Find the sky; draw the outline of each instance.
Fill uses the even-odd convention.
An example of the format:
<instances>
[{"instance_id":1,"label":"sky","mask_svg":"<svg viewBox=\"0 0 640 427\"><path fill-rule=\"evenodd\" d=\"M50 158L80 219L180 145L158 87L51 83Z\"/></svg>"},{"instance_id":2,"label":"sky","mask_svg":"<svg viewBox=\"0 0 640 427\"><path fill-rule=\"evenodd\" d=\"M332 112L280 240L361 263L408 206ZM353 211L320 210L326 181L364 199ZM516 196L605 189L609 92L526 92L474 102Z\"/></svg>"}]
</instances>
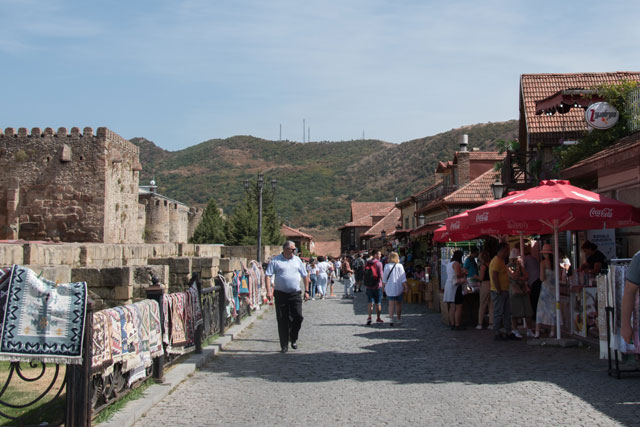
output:
<instances>
[{"instance_id":1,"label":"sky","mask_svg":"<svg viewBox=\"0 0 640 427\"><path fill-rule=\"evenodd\" d=\"M640 71L640 8L635 1L527 1L335 0L302 2L285 0L138 0L132 1L0 0L0 89L0 127L107 127L126 138L143 137L172 152L210 139L246 134L277 141L281 124L283 139L302 141L304 118L313 141L373 138L396 143L435 134L469 124L517 119L519 78L522 73Z\"/></svg>"}]
</instances>

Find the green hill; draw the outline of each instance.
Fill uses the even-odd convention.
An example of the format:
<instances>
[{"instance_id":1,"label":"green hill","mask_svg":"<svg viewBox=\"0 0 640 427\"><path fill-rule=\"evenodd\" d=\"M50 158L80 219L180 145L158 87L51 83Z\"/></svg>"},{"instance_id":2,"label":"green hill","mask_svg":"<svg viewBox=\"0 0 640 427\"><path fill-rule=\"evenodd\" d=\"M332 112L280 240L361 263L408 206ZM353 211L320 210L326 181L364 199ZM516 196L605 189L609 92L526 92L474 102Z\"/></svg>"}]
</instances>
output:
<instances>
[{"instance_id":1,"label":"green hill","mask_svg":"<svg viewBox=\"0 0 640 427\"><path fill-rule=\"evenodd\" d=\"M182 150L171 152L162 149L144 138L132 138L132 142L140 147L140 159L143 165L141 183L147 183L154 174L161 193L191 205L204 206L211 197L215 197L220 207L229 213L241 198L244 192L243 181L247 179L254 183L259 172L264 172L267 186L272 178L278 180L276 206L280 216L294 227L324 234L320 230L333 230L349 218L349 200L374 201L401 199L432 183L437 160L449 160L458 148L458 138L465 133L469 135L470 149L494 150L496 140L516 138L518 130L518 121L471 125L432 136L397 144L392 144L377 140L359 140L336 142L317 142L301 143L285 141L271 141L249 136L236 136L225 139L212 139Z\"/></svg>"}]
</instances>

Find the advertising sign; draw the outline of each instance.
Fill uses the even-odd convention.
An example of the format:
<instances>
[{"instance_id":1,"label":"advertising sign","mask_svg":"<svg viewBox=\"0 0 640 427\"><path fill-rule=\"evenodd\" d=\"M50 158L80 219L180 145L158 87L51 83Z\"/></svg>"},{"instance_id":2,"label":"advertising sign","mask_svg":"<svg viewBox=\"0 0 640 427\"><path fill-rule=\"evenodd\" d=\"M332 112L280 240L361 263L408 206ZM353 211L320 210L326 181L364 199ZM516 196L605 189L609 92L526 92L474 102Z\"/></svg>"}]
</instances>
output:
<instances>
[{"instance_id":1,"label":"advertising sign","mask_svg":"<svg viewBox=\"0 0 640 427\"><path fill-rule=\"evenodd\" d=\"M619 111L613 106L606 102L598 102L590 105L585 112L585 118L590 127L597 129L608 129L614 126L617 122L619 118Z\"/></svg>"}]
</instances>

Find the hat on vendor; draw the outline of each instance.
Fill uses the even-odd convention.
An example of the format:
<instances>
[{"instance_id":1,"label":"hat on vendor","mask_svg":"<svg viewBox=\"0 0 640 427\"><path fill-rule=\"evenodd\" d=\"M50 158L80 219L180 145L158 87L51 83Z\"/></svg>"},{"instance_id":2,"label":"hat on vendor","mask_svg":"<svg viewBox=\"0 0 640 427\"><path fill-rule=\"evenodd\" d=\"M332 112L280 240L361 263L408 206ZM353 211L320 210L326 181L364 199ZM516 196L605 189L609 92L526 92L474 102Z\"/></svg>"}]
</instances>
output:
<instances>
[{"instance_id":1,"label":"hat on vendor","mask_svg":"<svg viewBox=\"0 0 640 427\"><path fill-rule=\"evenodd\" d=\"M553 252L552 245L548 243L545 243L543 246L541 251L540 252L540 253L545 254L552 254Z\"/></svg>"},{"instance_id":2,"label":"hat on vendor","mask_svg":"<svg viewBox=\"0 0 640 427\"><path fill-rule=\"evenodd\" d=\"M512 247L509 257L511 259L517 259L519 256L520 258L520 252L518 248L514 247L513 249Z\"/></svg>"}]
</instances>

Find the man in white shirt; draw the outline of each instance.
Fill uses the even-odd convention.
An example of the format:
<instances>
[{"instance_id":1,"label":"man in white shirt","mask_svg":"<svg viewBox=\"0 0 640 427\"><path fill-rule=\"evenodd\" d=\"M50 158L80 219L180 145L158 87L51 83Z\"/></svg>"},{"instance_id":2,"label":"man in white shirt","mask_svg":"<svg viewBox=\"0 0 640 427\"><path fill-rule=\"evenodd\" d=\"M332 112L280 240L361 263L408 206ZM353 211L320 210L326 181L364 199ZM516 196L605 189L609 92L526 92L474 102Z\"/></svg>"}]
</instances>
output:
<instances>
[{"instance_id":1,"label":"man in white shirt","mask_svg":"<svg viewBox=\"0 0 640 427\"><path fill-rule=\"evenodd\" d=\"M282 353L287 353L290 341L292 349L297 349L297 340L303 319L302 312L302 299L300 285L301 278L304 278L305 294L305 300L309 295L309 278L303 262L294 254L296 249L294 241L287 241L283 246L283 253L271 259L265 272L268 298L275 297L275 303L279 337ZM274 285L272 290L272 278L275 274Z\"/></svg>"}]
</instances>

